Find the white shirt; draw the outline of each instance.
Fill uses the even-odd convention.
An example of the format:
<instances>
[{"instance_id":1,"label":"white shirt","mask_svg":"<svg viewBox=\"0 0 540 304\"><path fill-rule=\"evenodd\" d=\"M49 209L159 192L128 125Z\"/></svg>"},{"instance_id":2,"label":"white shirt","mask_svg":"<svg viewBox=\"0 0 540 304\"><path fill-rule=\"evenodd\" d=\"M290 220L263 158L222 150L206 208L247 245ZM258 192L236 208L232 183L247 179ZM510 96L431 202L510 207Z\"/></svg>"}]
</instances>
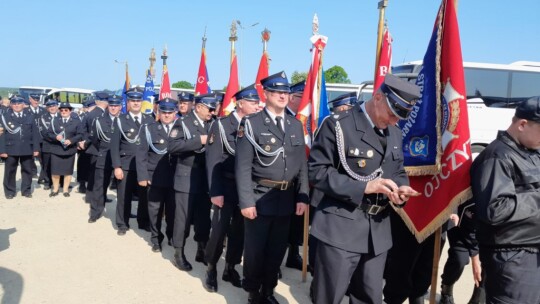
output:
<instances>
[{"instance_id":1,"label":"white shirt","mask_svg":"<svg viewBox=\"0 0 540 304\"><path fill-rule=\"evenodd\" d=\"M140 123L142 123L142 117L141 113L137 114L134 114L130 112L130 115L134 121L135 121L139 120L137 121ZM137 118L137 120L135 118L136 116Z\"/></svg>"},{"instance_id":2,"label":"white shirt","mask_svg":"<svg viewBox=\"0 0 540 304\"><path fill-rule=\"evenodd\" d=\"M282 124L281 128L284 132L284 113L280 114L282 115L277 115L273 113L266 108L264 109L266 112L268 114L274 123L275 125L276 123L276 117L278 116L282 118L281 122Z\"/></svg>"}]
</instances>

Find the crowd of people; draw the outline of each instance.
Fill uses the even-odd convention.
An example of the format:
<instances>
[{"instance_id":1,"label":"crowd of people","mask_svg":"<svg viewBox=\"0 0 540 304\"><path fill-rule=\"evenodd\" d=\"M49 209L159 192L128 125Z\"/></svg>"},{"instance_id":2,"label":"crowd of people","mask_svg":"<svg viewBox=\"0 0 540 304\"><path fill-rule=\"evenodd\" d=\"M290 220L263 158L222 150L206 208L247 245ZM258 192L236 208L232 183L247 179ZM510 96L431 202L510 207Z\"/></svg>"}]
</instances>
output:
<instances>
[{"instance_id":1,"label":"crowd of people","mask_svg":"<svg viewBox=\"0 0 540 304\"><path fill-rule=\"evenodd\" d=\"M76 167L78 188L89 205L88 224L96 223L103 216L109 188L116 187L117 199L115 218L116 232L121 237L129 233L132 201L138 201L136 216L138 228L150 232L150 250L160 253L165 242L174 248L174 263L180 271L191 271L193 266L183 250L192 226L197 248L194 260L207 268L202 286L209 292L218 292L218 264L226 243L225 263L221 279L247 291L247 303L278 303L273 292L281 275L280 267L287 253L285 266L301 270L303 262L298 250L303 238L303 215L310 208L309 270L314 277L309 293L314 303L340 303L347 294L351 303L421 303L430 285L434 235L419 245L393 210L404 206L410 197L420 194L410 187L403 165L401 132L396 125L400 119L406 119L420 96L420 89L415 85L389 74L369 101L358 103L354 93L342 95L329 102L332 111L317 131L308 156L302 123L295 118L304 89L304 82L291 85L283 71L261 80L265 103L253 83L234 94L236 109L227 116L216 118L224 94L217 93L198 95L179 93L177 99L167 98L156 100L153 114L141 113L142 89L133 87L126 92L126 111L122 112L122 97L97 91L84 102L84 111L77 115L70 104L52 99L39 106L39 96L13 96L8 107L0 108L0 155L4 160L4 193L7 200L17 196L15 180L17 168L21 166L21 195L32 198L32 179L34 175L51 196L70 196L70 183ZM482 285L484 280L488 303L540 303L539 290L540 206L539 187L540 100L533 98L519 106L511 126L476 159L472 170L474 199L460 207L459 225L449 230L450 247L449 260L444 270L440 303L453 303L452 288L471 257L477 288L469 303L484 302ZM243 261L243 275L234 268ZM38 174L35 158L39 160L41 170Z\"/></svg>"}]
</instances>

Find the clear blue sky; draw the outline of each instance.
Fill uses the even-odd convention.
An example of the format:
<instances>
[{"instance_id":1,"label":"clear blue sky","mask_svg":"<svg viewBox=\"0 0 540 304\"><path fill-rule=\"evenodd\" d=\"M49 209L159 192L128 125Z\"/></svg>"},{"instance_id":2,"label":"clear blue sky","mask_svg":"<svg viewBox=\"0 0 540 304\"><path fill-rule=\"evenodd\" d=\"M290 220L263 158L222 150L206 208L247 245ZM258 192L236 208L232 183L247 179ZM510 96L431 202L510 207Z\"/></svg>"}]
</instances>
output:
<instances>
[{"instance_id":1,"label":"clear blue sky","mask_svg":"<svg viewBox=\"0 0 540 304\"><path fill-rule=\"evenodd\" d=\"M156 0L152 1L124 0L62 1L0 0L2 51L0 55L0 87L17 87L25 85L98 89L119 89L124 81L124 68L113 60L128 61L132 84L144 84L145 72L149 65L148 59L152 46L157 50L156 83L160 83L162 67L160 57L164 44L168 46L168 65L171 82L183 80L195 83L201 51L201 38L207 26L207 66L212 88L221 89L227 84L229 73L230 44L228 40L231 21L235 19L240 20L245 29L238 28L237 52L239 61L241 85L246 86L254 82L262 50L260 32L266 27L272 32L268 48L271 59L270 74L285 70L289 76L295 71L307 71L310 64L310 42L312 17L317 12L320 24L320 33L329 37L324 56L325 69L338 65L345 69L354 84L373 78L377 24L378 20L377 0L319 1L192 1ZM540 61L540 0L511 1L459 0L458 13L463 57L465 61L505 63L521 60ZM385 14L393 38L393 64L421 59L425 53L440 0L390 0Z\"/></svg>"}]
</instances>

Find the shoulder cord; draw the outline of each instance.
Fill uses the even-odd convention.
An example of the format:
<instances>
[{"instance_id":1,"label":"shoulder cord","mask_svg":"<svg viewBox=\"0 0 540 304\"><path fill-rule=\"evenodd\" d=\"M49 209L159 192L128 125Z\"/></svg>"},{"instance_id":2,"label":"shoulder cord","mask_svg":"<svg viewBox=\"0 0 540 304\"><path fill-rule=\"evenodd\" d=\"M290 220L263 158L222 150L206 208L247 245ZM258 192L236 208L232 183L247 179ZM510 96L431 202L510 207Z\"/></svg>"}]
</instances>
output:
<instances>
[{"instance_id":1,"label":"shoulder cord","mask_svg":"<svg viewBox=\"0 0 540 304\"><path fill-rule=\"evenodd\" d=\"M228 153L233 156L235 155L235 149L232 148L228 142L225 130L220 120L217 121L217 122L221 138L222 146L224 146Z\"/></svg>"},{"instance_id":2,"label":"shoulder cord","mask_svg":"<svg viewBox=\"0 0 540 304\"><path fill-rule=\"evenodd\" d=\"M149 130L147 125L145 125L145 132L147 140L148 145L155 153L159 155L163 155L167 153L167 149L165 146L165 148L161 150L157 148L153 145L151 134Z\"/></svg>"},{"instance_id":3,"label":"shoulder cord","mask_svg":"<svg viewBox=\"0 0 540 304\"><path fill-rule=\"evenodd\" d=\"M119 130L126 141L131 144L136 143L139 138L142 127L147 125L145 124L141 124L141 126L140 126L136 136L132 139L131 139L128 137L127 137L122 128L121 121L120 117L117 117L117 124L119 128Z\"/></svg>"},{"instance_id":4,"label":"shoulder cord","mask_svg":"<svg viewBox=\"0 0 540 304\"><path fill-rule=\"evenodd\" d=\"M383 175L383 171L381 167L380 167L370 174L366 176L364 176L354 173L348 165L346 161L344 146L344 139L342 130L338 120L336 123L335 129L336 133L336 143L340 162L344 169L350 177L356 180L363 182L368 182L379 178Z\"/></svg>"},{"instance_id":5,"label":"shoulder cord","mask_svg":"<svg viewBox=\"0 0 540 304\"><path fill-rule=\"evenodd\" d=\"M2 119L2 123L3 123L5 129L11 134L15 134L20 132L21 130L21 137L22 135L21 126L20 126L15 129L11 129L6 122L5 119L4 115L1 115Z\"/></svg>"},{"instance_id":6,"label":"shoulder cord","mask_svg":"<svg viewBox=\"0 0 540 304\"><path fill-rule=\"evenodd\" d=\"M96 124L97 135L98 139L106 143L110 143L111 138L107 137L102 129L101 124L99 121L99 117L94 120L95 126Z\"/></svg>"},{"instance_id":7,"label":"shoulder cord","mask_svg":"<svg viewBox=\"0 0 540 304\"><path fill-rule=\"evenodd\" d=\"M277 149L276 151L272 152L267 152L258 145L255 140L253 136L253 131L249 119L245 119L245 136L255 149L255 153L260 164L263 166L267 167L272 165L278 158L280 154L284 154L284 148L283 146ZM270 157L274 157L274 158L269 164L265 163L260 159L259 154L259 153L265 156Z\"/></svg>"},{"instance_id":8,"label":"shoulder cord","mask_svg":"<svg viewBox=\"0 0 540 304\"><path fill-rule=\"evenodd\" d=\"M185 124L186 123L182 120L181 122L182 128L185 138L185 139L189 140L189 139L193 138L193 137L189 130ZM203 147L200 149L193 152L197 153L204 153L206 148L207 147Z\"/></svg>"}]
</instances>

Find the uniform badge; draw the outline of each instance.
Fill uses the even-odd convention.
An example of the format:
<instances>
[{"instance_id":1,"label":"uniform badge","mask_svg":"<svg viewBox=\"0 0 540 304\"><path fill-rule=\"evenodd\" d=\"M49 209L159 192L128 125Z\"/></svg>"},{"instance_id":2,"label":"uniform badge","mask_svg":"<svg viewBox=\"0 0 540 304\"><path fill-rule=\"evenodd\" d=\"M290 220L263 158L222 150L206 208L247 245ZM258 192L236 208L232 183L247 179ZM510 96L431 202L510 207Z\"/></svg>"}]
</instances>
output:
<instances>
[{"instance_id":1,"label":"uniform badge","mask_svg":"<svg viewBox=\"0 0 540 304\"><path fill-rule=\"evenodd\" d=\"M199 125L197 124L199 124L197 120L194 120L194 125L197 126Z\"/></svg>"},{"instance_id":2,"label":"uniform badge","mask_svg":"<svg viewBox=\"0 0 540 304\"><path fill-rule=\"evenodd\" d=\"M242 137L244 136L244 126L240 126L237 132L237 137L241 138Z\"/></svg>"},{"instance_id":3,"label":"uniform badge","mask_svg":"<svg viewBox=\"0 0 540 304\"><path fill-rule=\"evenodd\" d=\"M134 132L134 129L133 128L128 131L130 132Z\"/></svg>"},{"instance_id":4,"label":"uniform badge","mask_svg":"<svg viewBox=\"0 0 540 304\"><path fill-rule=\"evenodd\" d=\"M63 129L63 126L60 126L60 129Z\"/></svg>"},{"instance_id":5,"label":"uniform badge","mask_svg":"<svg viewBox=\"0 0 540 304\"><path fill-rule=\"evenodd\" d=\"M265 122L267 125L270 121L268 117L265 117Z\"/></svg>"},{"instance_id":6,"label":"uniform badge","mask_svg":"<svg viewBox=\"0 0 540 304\"><path fill-rule=\"evenodd\" d=\"M162 128L161 124L160 126L159 124L157 128L159 129L157 130L159 130L163 129Z\"/></svg>"},{"instance_id":7,"label":"uniform badge","mask_svg":"<svg viewBox=\"0 0 540 304\"><path fill-rule=\"evenodd\" d=\"M210 136L209 141L208 139L209 144L212 144L214 141L214 134L213 132Z\"/></svg>"},{"instance_id":8,"label":"uniform badge","mask_svg":"<svg viewBox=\"0 0 540 304\"><path fill-rule=\"evenodd\" d=\"M362 168L364 168L366 165L366 161L367 160L363 159L361 160L360 160L357 162L359 167Z\"/></svg>"},{"instance_id":9,"label":"uniform badge","mask_svg":"<svg viewBox=\"0 0 540 304\"><path fill-rule=\"evenodd\" d=\"M176 138L178 135L178 129L174 128L176 129L173 129L170 133L170 137L172 138Z\"/></svg>"},{"instance_id":10,"label":"uniform badge","mask_svg":"<svg viewBox=\"0 0 540 304\"><path fill-rule=\"evenodd\" d=\"M276 139L275 138L271 138L270 141L273 145L276 141Z\"/></svg>"},{"instance_id":11,"label":"uniform badge","mask_svg":"<svg viewBox=\"0 0 540 304\"><path fill-rule=\"evenodd\" d=\"M368 150L366 155L368 156L366 157L372 158L374 154L373 150Z\"/></svg>"},{"instance_id":12,"label":"uniform badge","mask_svg":"<svg viewBox=\"0 0 540 304\"><path fill-rule=\"evenodd\" d=\"M164 143L164 140L162 139L160 139L159 143L162 144Z\"/></svg>"},{"instance_id":13,"label":"uniform badge","mask_svg":"<svg viewBox=\"0 0 540 304\"><path fill-rule=\"evenodd\" d=\"M359 156L360 154L360 152L358 148L350 148L349 151L349 156Z\"/></svg>"},{"instance_id":14,"label":"uniform badge","mask_svg":"<svg viewBox=\"0 0 540 304\"><path fill-rule=\"evenodd\" d=\"M140 145L140 140L139 137L136 141L136 145Z\"/></svg>"},{"instance_id":15,"label":"uniform badge","mask_svg":"<svg viewBox=\"0 0 540 304\"><path fill-rule=\"evenodd\" d=\"M268 145L265 145L264 149L267 153L268 152L271 150L271 147Z\"/></svg>"},{"instance_id":16,"label":"uniform badge","mask_svg":"<svg viewBox=\"0 0 540 304\"><path fill-rule=\"evenodd\" d=\"M130 133L125 134L128 136L126 137L131 137L132 134Z\"/></svg>"}]
</instances>

